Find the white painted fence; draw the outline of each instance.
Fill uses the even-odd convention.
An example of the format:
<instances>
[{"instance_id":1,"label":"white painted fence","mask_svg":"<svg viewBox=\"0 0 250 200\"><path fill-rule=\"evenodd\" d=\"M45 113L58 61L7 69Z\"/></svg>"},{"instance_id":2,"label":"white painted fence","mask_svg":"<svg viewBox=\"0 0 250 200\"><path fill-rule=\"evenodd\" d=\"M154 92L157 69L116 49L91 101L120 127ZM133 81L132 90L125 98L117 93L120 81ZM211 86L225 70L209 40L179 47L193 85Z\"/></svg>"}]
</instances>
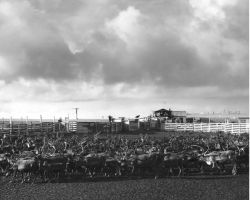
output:
<instances>
[{"instance_id":1,"label":"white painted fence","mask_svg":"<svg viewBox=\"0 0 250 200\"><path fill-rule=\"evenodd\" d=\"M186 131L205 132L216 132L221 131L226 132L239 134L242 133L249 133L249 123L162 123L161 126L161 130L165 130L182 131Z\"/></svg>"}]
</instances>

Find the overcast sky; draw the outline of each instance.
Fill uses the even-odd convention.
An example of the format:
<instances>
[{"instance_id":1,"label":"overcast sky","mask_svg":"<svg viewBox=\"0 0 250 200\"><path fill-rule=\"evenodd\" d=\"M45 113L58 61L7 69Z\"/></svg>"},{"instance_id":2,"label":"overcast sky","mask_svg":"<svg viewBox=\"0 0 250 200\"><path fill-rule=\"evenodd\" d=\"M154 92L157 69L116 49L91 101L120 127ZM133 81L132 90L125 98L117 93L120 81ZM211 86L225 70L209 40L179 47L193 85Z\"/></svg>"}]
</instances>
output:
<instances>
[{"instance_id":1,"label":"overcast sky","mask_svg":"<svg viewBox=\"0 0 250 200\"><path fill-rule=\"evenodd\" d=\"M0 0L0 117L22 117L39 118L40 114L45 118L64 117L69 114L70 118L74 118L74 107L79 107L79 118L97 118L106 117L110 114L117 117L122 116L131 117L139 114L143 116L150 114L153 110L163 108L193 112L221 112L225 110L240 111L248 114L249 100L249 60L248 53L249 19L248 0L95 0Z\"/></svg>"}]
</instances>

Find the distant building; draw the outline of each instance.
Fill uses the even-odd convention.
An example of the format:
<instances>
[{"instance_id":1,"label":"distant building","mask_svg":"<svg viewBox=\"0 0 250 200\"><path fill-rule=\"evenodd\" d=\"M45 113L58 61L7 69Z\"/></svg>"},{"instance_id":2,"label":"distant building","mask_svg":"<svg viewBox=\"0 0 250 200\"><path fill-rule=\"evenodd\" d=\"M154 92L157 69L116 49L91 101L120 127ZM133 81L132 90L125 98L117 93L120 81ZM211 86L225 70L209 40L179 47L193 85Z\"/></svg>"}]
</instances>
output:
<instances>
[{"instance_id":1,"label":"distant building","mask_svg":"<svg viewBox=\"0 0 250 200\"><path fill-rule=\"evenodd\" d=\"M140 129L140 124L139 120L129 120L129 131L136 131Z\"/></svg>"},{"instance_id":2,"label":"distant building","mask_svg":"<svg viewBox=\"0 0 250 200\"><path fill-rule=\"evenodd\" d=\"M165 119L165 121L176 123L186 123L186 119L187 115L186 111L172 111L170 108L169 110L163 109L159 109L161 110L154 111L154 117L160 118L161 119Z\"/></svg>"},{"instance_id":3,"label":"distant building","mask_svg":"<svg viewBox=\"0 0 250 200\"><path fill-rule=\"evenodd\" d=\"M158 110L154 111L153 115L155 116L153 117L165 117L169 118L171 114L171 110L169 109L170 110L163 109Z\"/></svg>"},{"instance_id":4,"label":"distant building","mask_svg":"<svg viewBox=\"0 0 250 200\"><path fill-rule=\"evenodd\" d=\"M172 121L178 123L186 123L186 111L171 111Z\"/></svg>"},{"instance_id":5,"label":"distant building","mask_svg":"<svg viewBox=\"0 0 250 200\"><path fill-rule=\"evenodd\" d=\"M104 129L109 123L108 119L78 119L77 121L73 120L68 122L68 131L70 132L74 132L86 134L92 134L97 132L100 131L104 130Z\"/></svg>"},{"instance_id":6,"label":"distant building","mask_svg":"<svg viewBox=\"0 0 250 200\"><path fill-rule=\"evenodd\" d=\"M238 120L239 123L249 123L249 117L239 117Z\"/></svg>"}]
</instances>

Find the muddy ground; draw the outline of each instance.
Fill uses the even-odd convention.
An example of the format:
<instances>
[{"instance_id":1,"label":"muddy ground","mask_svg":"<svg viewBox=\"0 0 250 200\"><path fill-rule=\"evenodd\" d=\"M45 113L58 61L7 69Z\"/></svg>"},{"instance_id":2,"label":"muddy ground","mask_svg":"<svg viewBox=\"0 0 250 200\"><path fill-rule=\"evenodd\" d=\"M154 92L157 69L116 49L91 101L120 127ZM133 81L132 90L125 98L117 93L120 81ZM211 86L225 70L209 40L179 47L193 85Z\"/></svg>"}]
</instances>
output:
<instances>
[{"instance_id":1,"label":"muddy ground","mask_svg":"<svg viewBox=\"0 0 250 200\"><path fill-rule=\"evenodd\" d=\"M137 200L141 199L145 200L152 199L152 200L165 199L169 200L174 199L196 199L245 200L249 199L249 178L248 174L242 174L234 177L229 175L221 176L203 176L162 178L156 180L151 178L136 178L132 179L126 178L97 178L86 180L76 179L78 180L62 180L57 183L44 183L38 182L34 184L26 183L9 183L9 179L3 178L0 181L0 200L29 199L49 200L70 199L94 199L116 199L120 200L131 199Z\"/></svg>"}]
</instances>

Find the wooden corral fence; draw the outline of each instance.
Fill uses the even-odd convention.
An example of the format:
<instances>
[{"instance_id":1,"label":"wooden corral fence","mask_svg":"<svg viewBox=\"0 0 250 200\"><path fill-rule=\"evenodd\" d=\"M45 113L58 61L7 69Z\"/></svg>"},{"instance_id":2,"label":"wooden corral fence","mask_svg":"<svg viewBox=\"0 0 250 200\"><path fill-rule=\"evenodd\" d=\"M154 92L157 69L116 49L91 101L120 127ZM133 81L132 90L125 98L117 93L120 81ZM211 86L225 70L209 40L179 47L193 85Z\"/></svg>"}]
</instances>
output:
<instances>
[{"instance_id":1,"label":"wooden corral fence","mask_svg":"<svg viewBox=\"0 0 250 200\"><path fill-rule=\"evenodd\" d=\"M249 133L249 123L162 123L161 126L161 130L168 131L186 131L205 132L218 132L220 131L228 133L238 134L245 133Z\"/></svg>"},{"instance_id":2,"label":"wooden corral fence","mask_svg":"<svg viewBox=\"0 0 250 200\"><path fill-rule=\"evenodd\" d=\"M110 123L106 122L89 122L73 121L69 121L66 123L67 131L70 132L82 133L86 134L91 133L104 132L108 133L109 132L116 133L121 131L122 129L121 123L114 122Z\"/></svg>"},{"instance_id":3,"label":"wooden corral fence","mask_svg":"<svg viewBox=\"0 0 250 200\"><path fill-rule=\"evenodd\" d=\"M62 131L64 127L63 126L61 123L57 122L50 122L42 121L44 122L38 121L18 121L4 120L0 120L0 135L6 134L15 135L34 135L42 133L54 133Z\"/></svg>"},{"instance_id":4,"label":"wooden corral fence","mask_svg":"<svg viewBox=\"0 0 250 200\"><path fill-rule=\"evenodd\" d=\"M67 132L72 133L70 132L83 133L90 134L99 132L112 133L117 133L125 130L132 131L141 129L150 130L175 131L184 131L207 132L217 132L221 131L223 132L236 134L245 133L249 133L249 123L160 123L158 127L158 122L152 123L145 122L135 123L136 127L132 122L127 128L127 125L123 127L122 123L118 122L111 122L113 123L105 122L81 122L73 120L62 123L57 122L53 121L27 121L0 120L0 136L3 136L3 134L18 135L33 135L50 133Z\"/></svg>"}]
</instances>

